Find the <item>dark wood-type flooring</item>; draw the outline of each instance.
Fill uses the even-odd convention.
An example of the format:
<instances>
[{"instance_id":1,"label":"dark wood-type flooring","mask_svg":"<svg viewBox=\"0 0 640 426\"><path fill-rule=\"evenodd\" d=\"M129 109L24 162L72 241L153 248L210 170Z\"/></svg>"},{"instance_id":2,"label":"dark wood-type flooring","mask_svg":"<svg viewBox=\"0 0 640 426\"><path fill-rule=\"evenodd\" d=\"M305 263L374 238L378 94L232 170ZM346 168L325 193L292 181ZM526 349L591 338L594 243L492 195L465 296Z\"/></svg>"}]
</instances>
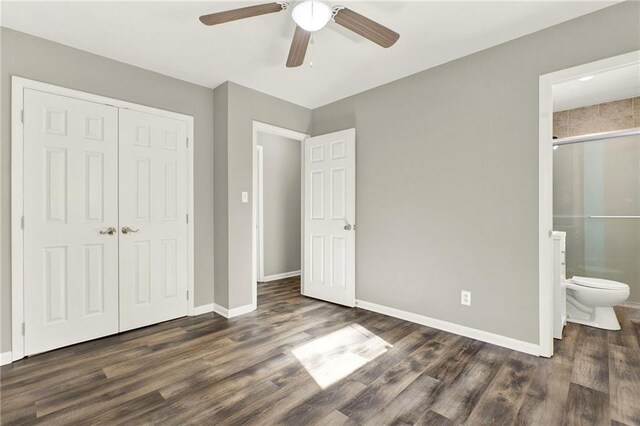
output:
<instances>
[{"instance_id":1,"label":"dark wood-type flooring","mask_svg":"<svg viewBox=\"0 0 640 426\"><path fill-rule=\"evenodd\" d=\"M231 320L212 314L184 318L38 355L1 368L1 424L204 424L379 425L524 424L547 425L640 425L640 309L618 308L623 328L619 333L568 324L564 339L556 345L556 354L551 360L525 355L488 344L359 309L349 309L300 296L297 278L259 285L259 310Z\"/></svg>"}]
</instances>

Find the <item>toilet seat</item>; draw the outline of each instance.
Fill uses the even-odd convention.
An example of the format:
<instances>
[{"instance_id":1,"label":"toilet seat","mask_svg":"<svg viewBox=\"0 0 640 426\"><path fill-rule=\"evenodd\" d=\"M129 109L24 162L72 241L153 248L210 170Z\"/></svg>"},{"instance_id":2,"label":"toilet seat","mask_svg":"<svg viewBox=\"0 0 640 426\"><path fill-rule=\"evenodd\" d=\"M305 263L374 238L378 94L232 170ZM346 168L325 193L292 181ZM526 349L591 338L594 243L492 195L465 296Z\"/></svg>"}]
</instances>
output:
<instances>
[{"instance_id":1,"label":"toilet seat","mask_svg":"<svg viewBox=\"0 0 640 426\"><path fill-rule=\"evenodd\" d=\"M620 282L603 279L586 277L575 276L569 280L574 284L582 286L587 287L606 290L623 290L629 287L628 285Z\"/></svg>"}]
</instances>

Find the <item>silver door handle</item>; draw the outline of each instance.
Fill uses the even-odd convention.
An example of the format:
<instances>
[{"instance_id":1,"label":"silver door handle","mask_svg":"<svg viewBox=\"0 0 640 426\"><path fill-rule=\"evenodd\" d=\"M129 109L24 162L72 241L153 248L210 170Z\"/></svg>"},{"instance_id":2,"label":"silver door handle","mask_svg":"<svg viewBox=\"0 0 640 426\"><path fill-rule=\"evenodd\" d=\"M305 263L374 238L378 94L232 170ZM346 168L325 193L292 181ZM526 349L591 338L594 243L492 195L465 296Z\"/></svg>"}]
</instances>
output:
<instances>
[{"instance_id":1,"label":"silver door handle","mask_svg":"<svg viewBox=\"0 0 640 426\"><path fill-rule=\"evenodd\" d=\"M99 234L104 235L115 235L113 234L117 233L117 229L114 227L109 227L105 230L103 230L99 231Z\"/></svg>"},{"instance_id":2,"label":"silver door handle","mask_svg":"<svg viewBox=\"0 0 640 426\"><path fill-rule=\"evenodd\" d=\"M352 229L352 226L349 224L347 224L343 227L345 228L343 229L348 231Z\"/></svg>"},{"instance_id":3,"label":"silver door handle","mask_svg":"<svg viewBox=\"0 0 640 426\"><path fill-rule=\"evenodd\" d=\"M131 233L135 233L139 232L139 229L129 228L131 227L126 226L122 228L122 233L125 234Z\"/></svg>"}]
</instances>

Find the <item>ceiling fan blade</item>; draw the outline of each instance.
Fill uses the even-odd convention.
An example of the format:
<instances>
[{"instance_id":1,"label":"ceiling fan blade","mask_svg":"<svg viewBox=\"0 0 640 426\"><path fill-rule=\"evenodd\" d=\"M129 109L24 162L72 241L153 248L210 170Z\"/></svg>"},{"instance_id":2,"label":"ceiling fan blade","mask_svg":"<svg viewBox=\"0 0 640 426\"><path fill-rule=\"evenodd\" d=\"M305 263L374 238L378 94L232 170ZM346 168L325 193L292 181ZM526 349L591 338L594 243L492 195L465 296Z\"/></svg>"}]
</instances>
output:
<instances>
[{"instance_id":1,"label":"ceiling fan blade","mask_svg":"<svg viewBox=\"0 0 640 426\"><path fill-rule=\"evenodd\" d=\"M311 33L302 29L302 28L296 25L296 28L290 49L289 54L286 65L288 67L297 67L303 64L306 53L310 39Z\"/></svg>"},{"instance_id":2,"label":"ceiling fan blade","mask_svg":"<svg viewBox=\"0 0 640 426\"><path fill-rule=\"evenodd\" d=\"M343 8L338 10L333 20L338 24L385 48L391 47L399 38L399 34L384 26L347 8Z\"/></svg>"},{"instance_id":3,"label":"ceiling fan blade","mask_svg":"<svg viewBox=\"0 0 640 426\"><path fill-rule=\"evenodd\" d=\"M199 18L202 23L206 25L215 25L242 19L271 13L280 12L286 8L281 1L270 3L245 7L227 11L204 15Z\"/></svg>"}]
</instances>

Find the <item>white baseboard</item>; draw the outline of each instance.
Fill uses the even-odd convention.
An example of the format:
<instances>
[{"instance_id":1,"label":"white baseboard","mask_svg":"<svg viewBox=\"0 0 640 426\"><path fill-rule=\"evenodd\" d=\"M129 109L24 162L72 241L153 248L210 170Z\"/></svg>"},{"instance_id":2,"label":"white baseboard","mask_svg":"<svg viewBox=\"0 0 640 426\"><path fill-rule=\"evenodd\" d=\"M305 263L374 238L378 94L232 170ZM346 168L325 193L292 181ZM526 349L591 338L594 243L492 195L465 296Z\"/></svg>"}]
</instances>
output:
<instances>
[{"instance_id":1,"label":"white baseboard","mask_svg":"<svg viewBox=\"0 0 640 426\"><path fill-rule=\"evenodd\" d=\"M4 365L9 364L12 362L12 352L3 352L5 353L0 353L0 365Z\"/></svg>"},{"instance_id":2,"label":"white baseboard","mask_svg":"<svg viewBox=\"0 0 640 426\"><path fill-rule=\"evenodd\" d=\"M214 303L213 306L213 308L214 312L219 314L227 318L229 318L229 313L228 309L223 307L219 305Z\"/></svg>"},{"instance_id":3,"label":"white baseboard","mask_svg":"<svg viewBox=\"0 0 640 426\"><path fill-rule=\"evenodd\" d=\"M209 313L214 311L214 304L212 303L208 304L194 307L193 310L193 315L195 316L204 314Z\"/></svg>"},{"instance_id":4,"label":"white baseboard","mask_svg":"<svg viewBox=\"0 0 640 426\"><path fill-rule=\"evenodd\" d=\"M252 304L248 304L248 305L241 306L236 308L233 308L229 310L229 317L227 318L230 318L242 315L256 310L256 305Z\"/></svg>"},{"instance_id":5,"label":"white baseboard","mask_svg":"<svg viewBox=\"0 0 640 426\"><path fill-rule=\"evenodd\" d=\"M528 354L540 356L539 345L488 332L457 324L432 318L426 316L405 311L361 300L356 300L356 306L360 308L423 325L488 343Z\"/></svg>"},{"instance_id":6,"label":"white baseboard","mask_svg":"<svg viewBox=\"0 0 640 426\"><path fill-rule=\"evenodd\" d=\"M236 308L228 309L217 304L213 304L213 311L227 318L231 318L239 316L256 310L256 306L252 304L244 305Z\"/></svg>"},{"instance_id":7,"label":"white baseboard","mask_svg":"<svg viewBox=\"0 0 640 426\"><path fill-rule=\"evenodd\" d=\"M294 271L277 274L276 274L265 276L260 280L258 281L263 282L267 282L298 276L302 275L300 270L297 271Z\"/></svg>"}]
</instances>

